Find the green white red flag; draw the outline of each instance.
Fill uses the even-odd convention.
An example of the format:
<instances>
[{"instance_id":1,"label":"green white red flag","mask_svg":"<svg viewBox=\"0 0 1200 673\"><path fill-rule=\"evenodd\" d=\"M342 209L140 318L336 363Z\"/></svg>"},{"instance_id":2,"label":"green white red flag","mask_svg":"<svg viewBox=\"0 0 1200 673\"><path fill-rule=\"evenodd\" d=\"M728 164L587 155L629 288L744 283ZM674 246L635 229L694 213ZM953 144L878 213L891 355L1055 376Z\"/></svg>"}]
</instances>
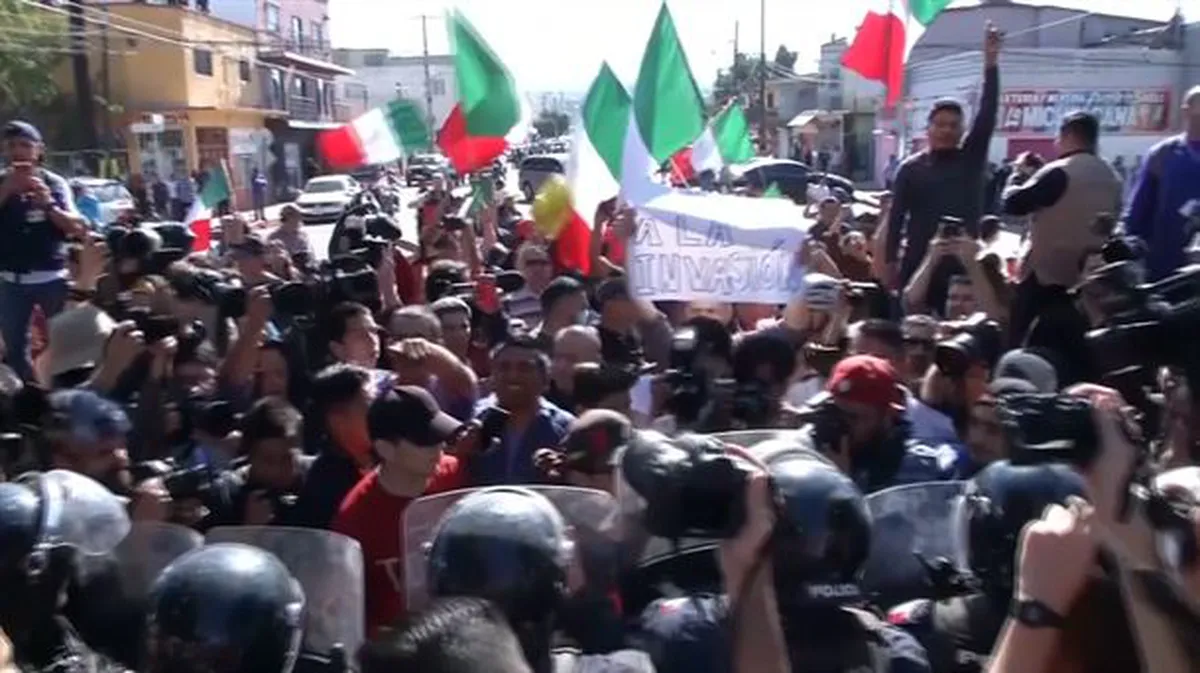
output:
<instances>
[{"instance_id":1,"label":"green white red flag","mask_svg":"<svg viewBox=\"0 0 1200 673\"><path fill-rule=\"evenodd\" d=\"M186 216L186 223L194 235L193 250L199 252L207 251L211 247L214 212L220 203L232 198L231 182L225 162L222 161L208 171L202 189L193 202Z\"/></svg>"},{"instance_id":2,"label":"green white red flag","mask_svg":"<svg viewBox=\"0 0 1200 673\"><path fill-rule=\"evenodd\" d=\"M869 11L860 25L852 43L843 54L842 64L867 79L883 83L887 89L887 105L892 106L898 102L902 94L904 67L913 46L924 31L953 0L887 0L876 11Z\"/></svg>"},{"instance_id":3,"label":"green white red flag","mask_svg":"<svg viewBox=\"0 0 1200 673\"><path fill-rule=\"evenodd\" d=\"M511 74L489 46L461 12L453 11L447 20L454 57L458 101L437 133L437 144L459 174L466 174L488 166L508 148L507 135L521 122L522 108Z\"/></svg>"}]
</instances>

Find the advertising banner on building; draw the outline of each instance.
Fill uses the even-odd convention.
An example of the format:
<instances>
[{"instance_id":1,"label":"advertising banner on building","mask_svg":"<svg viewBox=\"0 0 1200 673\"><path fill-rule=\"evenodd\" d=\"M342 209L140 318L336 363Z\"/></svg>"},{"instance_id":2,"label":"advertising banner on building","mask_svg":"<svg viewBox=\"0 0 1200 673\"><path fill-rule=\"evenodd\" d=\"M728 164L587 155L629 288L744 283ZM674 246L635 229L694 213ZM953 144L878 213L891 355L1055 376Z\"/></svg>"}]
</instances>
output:
<instances>
[{"instance_id":1,"label":"advertising banner on building","mask_svg":"<svg viewBox=\"0 0 1200 673\"><path fill-rule=\"evenodd\" d=\"M1145 134L1162 133L1168 129L1170 110L1170 90L1165 88L1145 89L1068 89L1004 90L1001 95L997 132L1013 136L1044 136L1056 134L1062 118L1074 111L1087 111L1099 118L1102 134Z\"/></svg>"}]
</instances>

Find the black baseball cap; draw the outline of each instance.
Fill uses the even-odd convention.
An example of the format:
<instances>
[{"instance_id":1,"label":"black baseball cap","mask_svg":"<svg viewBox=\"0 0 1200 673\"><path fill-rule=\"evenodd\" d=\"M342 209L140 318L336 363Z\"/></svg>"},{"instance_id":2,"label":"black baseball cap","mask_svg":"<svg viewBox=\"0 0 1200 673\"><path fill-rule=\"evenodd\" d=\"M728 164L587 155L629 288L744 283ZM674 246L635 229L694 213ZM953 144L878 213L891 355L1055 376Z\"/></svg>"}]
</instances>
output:
<instances>
[{"instance_id":1,"label":"black baseball cap","mask_svg":"<svg viewBox=\"0 0 1200 673\"><path fill-rule=\"evenodd\" d=\"M37 128L31 123L20 120L13 120L6 124L3 131L3 136L6 140L10 138L27 140L33 142L39 143L43 142L42 136Z\"/></svg>"},{"instance_id":2,"label":"black baseball cap","mask_svg":"<svg viewBox=\"0 0 1200 673\"><path fill-rule=\"evenodd\" d=\"M429 392L416 386L400 386L373 400L368 411L368 428L372 440L394 441L402 439L418 446L427 447L436 446L453 438L463 425L460 421L441 410L437 402Z\"/></svg>"}]
</instances>

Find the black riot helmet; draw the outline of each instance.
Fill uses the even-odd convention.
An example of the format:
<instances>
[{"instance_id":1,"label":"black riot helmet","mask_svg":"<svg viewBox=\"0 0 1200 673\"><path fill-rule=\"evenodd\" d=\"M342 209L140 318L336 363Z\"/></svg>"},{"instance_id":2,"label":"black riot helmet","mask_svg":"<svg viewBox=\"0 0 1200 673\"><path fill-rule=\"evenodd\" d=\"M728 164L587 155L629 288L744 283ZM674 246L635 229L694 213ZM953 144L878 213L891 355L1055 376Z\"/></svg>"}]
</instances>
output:
<instances>
[{"instance_id":1,"label":"black riot helmet","mask_svg":"<svg viewBox=\"0 0 1200 673\"><path fill-rule=\"evenodd\" d=\"M33 489L18 483L0 483L0 570L6 578L13 572L24 571L28 555L34 548L39 538L41 504L38 495Z\"/></svg>"},{"instance_id":2,"label":"black riot helmet","mask_svg":"<svg viewBox=\"0 0 1200 673\"><path fill-rule=\"evenodd\" d=\"M301 642L304 593L285 565L269 552L246 545L225 543L211 545L189 552L167 567L152 586L145 633L142 672L158 673L290 673L295 665Z\"/></svg>"},{"instance_id":3,"label":"black riot helmet","mask_svg":"<svg viewBox=\"0 0 1200 673\"><path fill-rule=\"evenodd\" d=\"M767 464L780 510L772 555L780 610L784 613L795 607L856 602L861 596L857 582L870 548L870 517L862 493L850 478L829 463L802 452L784 451Z\"/></svg>"},{"instance_id":4,"label":"black riot helmet","mask_svg":"<svg viewBox=\"0 0 1200 673\"><path fill-rule=\"evenodd\" d=\"M974 476L968 485L958 512L958 553L961 562L972 570L985 593L1007 602L1013 590L1016 551L1021 531L1027 522L1040 517L1048 505L1065 503L1069 496L1084 494L1084 483L1080 475L1065 464L1013 465L1006 461L998 461L991 464Z\"/></svg>"},{"instance_id":5,"label":"black riot helmet","mask_svg":"<svg viewBox=\"0 0 1200 673\"><path fill-rule=\"evenodd\" d=\"M557 610L566 592L566 575L574 547L567 536L567 524L552 502L543 496L530 490L510 487L495 487L472 493L456 503L441 519L429 551L428 578L430 593L435 597L461 595L486 598L498 604L515 625L543 622Z\"/></svg>"}]
</instances>

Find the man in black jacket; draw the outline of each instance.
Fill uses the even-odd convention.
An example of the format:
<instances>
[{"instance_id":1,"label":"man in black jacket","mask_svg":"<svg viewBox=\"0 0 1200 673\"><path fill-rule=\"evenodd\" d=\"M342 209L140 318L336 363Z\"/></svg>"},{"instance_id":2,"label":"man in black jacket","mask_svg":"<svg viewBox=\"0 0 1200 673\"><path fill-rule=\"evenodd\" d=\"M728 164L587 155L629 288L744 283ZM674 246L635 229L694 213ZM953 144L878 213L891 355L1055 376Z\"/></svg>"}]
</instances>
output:
<instances>
[{"instance_id":1,"label":"man in black jacket","mask_svg":"<svg viewBox=\"0 0 1200 673\"><path fill-rule=\"evenodd\" d=\"M958 101L944 100L934 103L928 117L927 148L905 159L898 169L893 187L894 199L888 220L886 259L891 283L898 288L906 286L920 264L943 216L952 216L962 219L971 237L975 237L977 224L983 209L985 178L990 141L996 124L999 87L997 62L1002 39L999 31L989 23L985 36L983 86L979 106L969 134L963 139L964 108ZM902 261L899 256L902 238L908 240Z\"/></svg>"}]
</instances>

